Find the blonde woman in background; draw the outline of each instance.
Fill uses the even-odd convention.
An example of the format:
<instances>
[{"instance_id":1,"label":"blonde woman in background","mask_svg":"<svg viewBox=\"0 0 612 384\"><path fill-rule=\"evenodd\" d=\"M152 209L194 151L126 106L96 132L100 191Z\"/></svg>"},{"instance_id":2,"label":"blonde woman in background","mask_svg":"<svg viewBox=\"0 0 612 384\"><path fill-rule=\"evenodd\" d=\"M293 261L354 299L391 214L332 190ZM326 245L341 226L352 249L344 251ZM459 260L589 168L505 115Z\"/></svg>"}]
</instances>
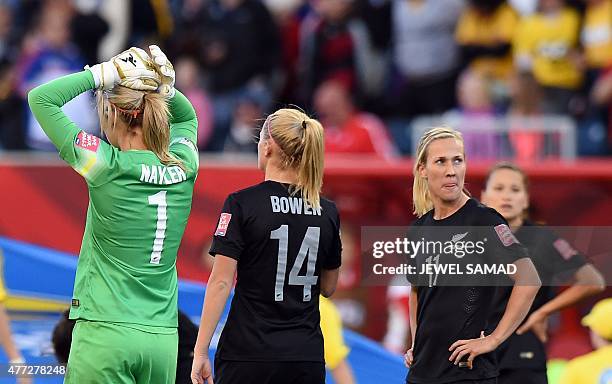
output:
<instances>
[{"instance_id":1,"label":"blonde woman in background","mask_svg":"<svg viewBox=\"0 0 612 384\"><path fill-rule=\"evenodd\" d=\"M335 291L341 261L340 220L335 204L320 196L323 175L324 133L320 123L295 109L280 109L267 118L261 129L258 146L258 168L264 172L265 181L249 188L230 194L225 201L210 251L216 260L206 290L192 373L192 383L213 383L212 370L208 355L211 340L236 277L236 287L227 321L220 338L215 359L215 383L300 384L322 384L325 380L323 341L320 327L319 294L328 297Z\"/></svg>"},{"instance_id":2,"label":"blonde woman in background","mask_svg":"<svg viewBox=\"0 0 612 384\"><path fill-rule=\"evenodd\" d=\"M464 188L467 167L462 136L459 132L447 127L438 127L430 130L421 137L414 166L414 179L413 194L414 212L419 218L411 227L409 238L427 241L451 241L444 233L446 227L462 227L458 231L466 233L452 236L453 240L457 237L473 241L484 240L479 234L488 239L484 256L485 260L513 264L516 268L516 274L508 276L514 280L514 287L503 317L496 328L490 327L489 321L491 305L496 287L452 283L444 284L445 277L432 279L430 274L428 285L413 276L408 276L413 288L410 297L410 321L413 344L405 356L405 364L410 367L406 383L496 383L498 374L493 351L514 332L525 316L539 288L539 280L533 264L527 257L525 250L512 235L504 218L492 209L484 206L470 196ZM419 251L412 259L418 270L432 261L432 255ZM437 259L440 263L457 262L460 256L452 254L446 259Z\"/></svg>"}]
</instances>

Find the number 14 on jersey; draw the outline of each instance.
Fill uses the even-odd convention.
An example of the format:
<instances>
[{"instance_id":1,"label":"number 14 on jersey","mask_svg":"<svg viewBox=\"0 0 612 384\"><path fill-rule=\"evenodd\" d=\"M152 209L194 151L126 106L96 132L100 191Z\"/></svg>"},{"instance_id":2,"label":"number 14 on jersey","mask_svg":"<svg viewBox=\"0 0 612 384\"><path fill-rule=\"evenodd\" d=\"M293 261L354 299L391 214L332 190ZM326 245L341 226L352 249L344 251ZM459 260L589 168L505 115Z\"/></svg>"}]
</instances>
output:
<instances>
[{"instance_id":1,"label":"number 14 on jersey","mask_svg":"<svg viewBox=\"0 0 612 384\"><path fill-rule=\"evenodd\" d=\"M288 285L299 285L303 286L303 301L306 302L312 300L311 287L317 283L319 277L314 275L318 251L320 235L320 227L308 227L297 256L289 274ZM288 239L289 229L288 225L280 225L282 226L271 232L270 238L274 240L279 240L279 248L275 287L275 301L279 302L284 300L284 292L285 278L288 260ZM307 262L306 275L298 275L305 261Z\"/></svg>"}]
</instances>

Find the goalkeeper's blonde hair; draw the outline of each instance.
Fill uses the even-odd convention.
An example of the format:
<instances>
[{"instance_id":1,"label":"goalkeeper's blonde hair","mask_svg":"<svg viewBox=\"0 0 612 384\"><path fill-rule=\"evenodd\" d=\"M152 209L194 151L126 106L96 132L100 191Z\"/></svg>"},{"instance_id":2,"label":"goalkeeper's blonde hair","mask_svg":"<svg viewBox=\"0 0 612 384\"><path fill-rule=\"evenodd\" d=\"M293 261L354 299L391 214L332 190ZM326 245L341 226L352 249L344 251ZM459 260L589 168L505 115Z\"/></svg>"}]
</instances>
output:
<instances>
[{"instance_id":1,"label":"goalkeeper's blonde hair","mask_svg":"<svg viewBox=\"0 0 612 384\"><path fill-rule=\"evenodd\" d=\"M414 209L413 213L418 217L422 216L433 208L433 202L429 190L427 180L419 175L419 166L426 166L428 153L427 150L430 144L435 140L452 138L460 142L463 146L464 142L461 133L449 127L442 126L433 128L424 133L420 139L417 148L415 161L413 167L413 201ZM464 187L463 192L470 196L469 192Z\"/></svg>"},{"instance_id":2,"label":"goalkeeper's blonde hair","mask_svg":"<svg viewBox=\"0 0 612 384\"><path fill-rule=\"evenodd\" d=\"M301 193L303 198L312 206L318 209L320 205L320 193L323 182L324 150L324 133L322 125L315 119L311 118L297 109L283 108L268 116L262 128L264 134L263 139L272 139L280 149L280 158L282 167L295 169L297 173L297 182L293 193Z\"/></svg>"},{"instance_id":3,"label":"goalkeeper's blonde hair","mask_svg":"<svg viewBox=\"0 0 612 384\"><path fill-rule=\"evenodd\" d=\"M130 127L141 126L144 145L157 156L163 165L176 165L185 170L183 163L169 152L170 129L169 118L169 108L166 98L156 92L136 90L118 85L110 90L97 92L97 108L100 121L103 126L115 129L118 117Z\"/></svg>"}]
</instances>

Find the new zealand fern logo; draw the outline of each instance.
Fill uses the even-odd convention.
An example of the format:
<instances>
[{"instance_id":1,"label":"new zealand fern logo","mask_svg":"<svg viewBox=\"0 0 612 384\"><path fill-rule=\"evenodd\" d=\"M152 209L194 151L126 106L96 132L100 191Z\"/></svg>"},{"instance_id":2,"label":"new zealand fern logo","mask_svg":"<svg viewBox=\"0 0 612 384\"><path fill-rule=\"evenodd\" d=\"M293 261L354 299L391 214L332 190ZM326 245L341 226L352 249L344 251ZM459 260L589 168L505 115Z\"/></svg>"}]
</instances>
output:
<instances>
[{"instance_id":1,"label":"new zealand fern logo","mask_svg":"<svg viewBox=\"0 0 612 384\"><path fill-rule=\"evenodd\" d=\"M465 237L466 237L469 232L464 232L466 233L457 234L453 235L451 239L452 242L455 243L461 240Z\"/></svg>"}]
</instances>

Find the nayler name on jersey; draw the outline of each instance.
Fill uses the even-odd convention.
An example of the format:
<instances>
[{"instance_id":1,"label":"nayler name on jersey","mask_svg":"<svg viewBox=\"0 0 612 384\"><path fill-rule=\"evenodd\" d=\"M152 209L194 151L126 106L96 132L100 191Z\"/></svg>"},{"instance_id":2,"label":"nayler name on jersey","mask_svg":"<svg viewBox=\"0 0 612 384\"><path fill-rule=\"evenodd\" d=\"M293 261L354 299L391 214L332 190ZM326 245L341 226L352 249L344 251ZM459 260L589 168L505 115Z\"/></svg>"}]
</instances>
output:
<instances>
[{"instance_id":1,"label":"nayler name on jersey","mask_svg":"<svg viewBox=\"0 0 612 384\"><path fill-rule=\"evenodd\" d=\"M152 184L164 185L175 184L187 180L185 172L178 166L171 166L169 167L157 165L150 165L141 164L141 172L140 181Z\"/></svg>"}]
</instances>

